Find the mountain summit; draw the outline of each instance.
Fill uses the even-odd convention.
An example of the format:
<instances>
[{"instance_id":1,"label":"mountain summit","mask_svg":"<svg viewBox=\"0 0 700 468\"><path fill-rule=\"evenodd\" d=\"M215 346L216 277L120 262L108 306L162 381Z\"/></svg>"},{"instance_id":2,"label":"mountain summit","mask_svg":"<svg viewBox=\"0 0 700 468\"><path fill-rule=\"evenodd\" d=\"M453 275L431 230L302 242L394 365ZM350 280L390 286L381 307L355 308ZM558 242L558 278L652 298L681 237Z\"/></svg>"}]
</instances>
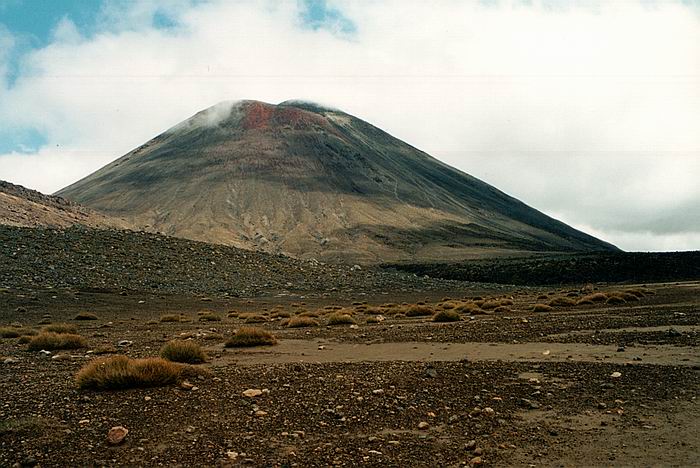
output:
<instances>
[{"instance_id":1,"label":"mountain summit","mask_svg":"<svg viewBox=\"0 0 700 468\"><path fill-rule=\"evenodd\" d=\"M574 229L534 209L479 180L441 162L364 121L343 112L303 101L286 101L277 105L256 101L222 102L197 114L57 194L103 212L128 219L139 227L181 237L287 254L298 257L351 262L458 259L487 255L542 251L546 252L611 250L615 247Z\"/></svg>"}]
</instances>

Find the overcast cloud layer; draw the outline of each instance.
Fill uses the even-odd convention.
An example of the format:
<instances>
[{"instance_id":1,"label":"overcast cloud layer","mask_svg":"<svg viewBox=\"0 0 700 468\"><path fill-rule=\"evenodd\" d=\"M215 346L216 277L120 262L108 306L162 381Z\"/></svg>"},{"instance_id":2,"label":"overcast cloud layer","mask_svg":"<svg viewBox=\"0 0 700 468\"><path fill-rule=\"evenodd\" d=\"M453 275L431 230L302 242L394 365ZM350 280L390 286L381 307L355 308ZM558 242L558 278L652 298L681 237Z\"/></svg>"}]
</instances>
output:
<instances>
[{"instance_id":1,"label":"overcast cloud layer","mask_svg":"<svg viewBox=\"0 0 700 468\"><path fill-rule=\"evenodd\" d=\"M87 36L67 18L59 23L48 46L23 53L18 75L10 77L7 64L18 38L0 24L0 126L6 132L38 131L47 143L38 149L0 154L0 178L50 193L79 179L205 107L224 100L257 99L275 103L296 97L331 105L373 123L405 141L559 219L628 250L700 250L700 12L696 6L670 2L503 2L400 1L337 2L337 14L315 29L303 21L302 7L292 2L145 2L104 9L97 30ZM154 15L166 15L174 26L165 28L154 26Z\"/></svg>"}]
</instances>

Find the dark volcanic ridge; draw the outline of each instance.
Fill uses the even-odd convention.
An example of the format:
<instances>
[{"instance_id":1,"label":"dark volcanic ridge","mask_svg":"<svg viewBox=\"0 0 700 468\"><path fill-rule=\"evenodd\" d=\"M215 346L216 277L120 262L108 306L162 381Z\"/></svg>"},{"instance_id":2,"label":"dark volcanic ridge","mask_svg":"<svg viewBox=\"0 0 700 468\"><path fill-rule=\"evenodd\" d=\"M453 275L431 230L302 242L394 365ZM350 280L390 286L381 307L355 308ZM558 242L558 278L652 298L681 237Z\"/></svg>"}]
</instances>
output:
<instances>
[{"instance_id":1,"label":"dark volcanic ridge","mask_svg":"<svg viewBox=\"0 0 700 468\"><path fill-rule=\"evenodd\" d=\"M474 285L444 280L426 280L413 274L297 260L279 255L246 251L234 247L209 244L150 233L77 227L67 229L23 228L0 225L0 288L19 289L75 288L114 293L133 291L186 295L210 295L216 297L296 296L319 297L330 294L362 295L372 293L409 291L413 293L435 290L470 290Z\"/></svg>"},{"instance_id":2,"label":"dark volcanic ridge","mask_svg":"<svg viewBox=\"0 0 700 468\"><path fill-rule=\"evenodd\" d=\"M140 228L180 237L299 257L358 263L437 260L542 252L610 251L616 248L549 217L481 181L443 163L362 120L341 111L297 101L288 101L275 105L256 101L224 102L199 113L87 177L57 193L108 214L126 218Z\"/></svg>"},{"instance_id":3,"label":"dark volcanic ridge","mask_svg":"<svg viewBox=\"0 0 700 468\"><path fill-rule=\"evenodd\" d=\"M14 226L34 227L45 226L63 228L75 225L80 225L98 228L125 228L130 225L125 220L107 216L58 196L46 195L19 185L0 180L0 224Z\"/></svg>"}]
</instances>

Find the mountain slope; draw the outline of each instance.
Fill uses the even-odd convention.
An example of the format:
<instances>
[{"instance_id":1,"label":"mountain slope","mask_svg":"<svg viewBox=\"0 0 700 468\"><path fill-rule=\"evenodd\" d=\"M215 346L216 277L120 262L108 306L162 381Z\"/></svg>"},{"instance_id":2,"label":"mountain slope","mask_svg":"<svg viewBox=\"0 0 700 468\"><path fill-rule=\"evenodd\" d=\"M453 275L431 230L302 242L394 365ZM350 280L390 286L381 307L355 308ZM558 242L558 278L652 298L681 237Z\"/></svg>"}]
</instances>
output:
<instances>
[{"instance_id":1,"label":"mountain slope","mask_svg":"<svg viewBox=\"0 0 700 468\"><path fill-rule=\"evenodd\" d=\"M340 111L293 100L275 105L256 101L224 102L201 112L57 194L112 215L124 217L144 228L176 236L310 258L359 262L441 259L535 251L576 251L609 250L614 247L576 230L533 209L477 179L448 166L371 125Z\"/></svg>"},{"instance_id":2,"label":"mountain slope","mask_svg":"<svg viewBox=\"0 0 700 468\"><path fill-rule=\"evenodd\" d=\"M51 227L64 228L75 225L79 225L97 228L111 228L122 229L130 227L129 223L124 220L110 217L56 196L51 196L4 181L0 181L0 225L5 225L23 227Z\"/></svg>"}]
</instances>

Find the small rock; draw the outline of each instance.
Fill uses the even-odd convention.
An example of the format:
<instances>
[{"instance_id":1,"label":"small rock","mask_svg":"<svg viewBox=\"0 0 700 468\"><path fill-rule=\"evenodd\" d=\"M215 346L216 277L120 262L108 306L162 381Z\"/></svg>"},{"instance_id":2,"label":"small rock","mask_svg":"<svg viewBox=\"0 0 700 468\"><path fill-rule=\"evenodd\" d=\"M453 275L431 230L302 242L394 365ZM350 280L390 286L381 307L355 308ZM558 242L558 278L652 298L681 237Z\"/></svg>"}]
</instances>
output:
<instances>
[{"instance_id":1,"label":"small rock","mask_svg":"<svg viewBox=\"0 0 700 468\"><path fill-rule=\"evenodd\" d=\"M4 365L5 364L10 364L17 363L18 361L17 359L10 357L8 357L3 360Z\"/></svg>"},{"instance_id":2,"label":"small rock","mask_svg":"<svg viewBox=\"0 0 700 468\"><path fill-rule=\"evenodd\" d=\"M251 398L259 396L263 394L263 391L259 389L248 389L243 392L244 397L245 396Z\"/></svg>"},{"instance_id":3,"label":"small rock","mask_svg":"<svg viewBox=\"0 0 700 468\"><path fill-rule=\"evenodd\" d=\"M613 372L610 376L612 378L619 378L623 375L621 373L616 371L617 372Z\"/></svg>"},{"instance_id":4,"label":"small rock","mask_svg":"<svg viewBox=\"0 0 700 468\"><path fill-rule=\"evenodd\" d=\"M486 415L487 416L492 416L495 414L495 410L494 409L490 407L487 407L482 410L482 414Z\"/></svg>"},{"instance_id":5,"label":"small rock","mask_svg":"<svg viewBox=\"0 0 700 468\"><path fill-rule=\"evenodd\" d=\"M120 340L119 342L118 340L117 346L122 347L127 347L132 345L133 343L133 341L127 340Z\"/></svg>"},{"instance_id":6,"label":"small rock","mask_svg":"<svg viewBox=\"0 0 700 468\"><path fill-rule=\"evenodd\" d=\"M483 449L480 447L476 447L473 452L473 453L475 456L479 456L483 455Z\"/></svg>"},{"instance_id":7,"label":"small rock","mask_svg":"<svg viewBox=\"0 0 700 468\"><path fill-rule=\"evenodd\" d=\"M184 390L189 391L193 390L195 388L193 384L192 384L187 381L183 381L180 385L180 388Z\"/></svg>"},{"instance_id":8,"label":"small rock","mask_svg":"<svg viewBox=\"0 0 700 468\"><path fill-rule=\"evenodd\" d=\"M239 456L238 452L232 451L227 451L226 454L227 458L232 459L232 460L235 459Z\"/></svg>"},{"instance_id":9,"label":"small rock","mask_svg":"<svg viewBox=\"0 0 700 468\"><path fill-rule=\"evenodd\" d=\"M473 458L472 458L469 463L469 464L473 466L477 465L481 465L483 462L482 458L478 456Z\"/></svg>"},{"instance_id":10,"label":"small rock","mask_svg":"<svg viewBox=\"0 0 700 468\"><path fill-rule=\"evenodd\" d=\"M255 410L255 416L262 417L262 416L266 416L268 413L265 411L261 410L257 410L256 412Z\"/></svg>"},{"instance_id":11,"label":"small rock","mask_svg":"<svg viewBox=\"0 0 700 468\"><path fill-rule=\"evenodd\" d=\"M436 369L434 367L430 366L431 367L427 367L425 371L425 375L430 378L436 378L438 374L437 373Z\"/></svg>"},{"instance_id":12,"label":"small rock","mask_svg":"<svg viewBox=\"0 0 700 468\"><path fill-rule=\"evenodd\" d=\"M418 425L418 429L423 430L425 430L429 428L430 424L424 421L421 421Z\"/></svg>"},{"instance_id":13,"label":"small rock","mask_svg":"<svg viewBox=\"0 0 700 468\"><path fill-rule=\"evenodd\" d=\"M129 432L128 429L122 426L115 426L110 429L107 436L108 443L111 445L116 445L121 444Z\"/></svg>"},{"instance_id":14,"label":"small rock","mask_svg":"<svg viewBox=\"0 0 700 468\"><path fill-rule=\"evenodd\" d=\"M469 451L471 451L475 449L476 447L476 440L471 440L465 445L465 449Z\"/></svg>"},{"instance_id":15,"label":"small rock","mask_svg":"<svg viewBox=\"0 0 700 468\"><path fill-rule=\"evenodd\" d=\"M376 389L371 392L374 394L383 394L384 392L384 390L382 389Z\"/></svg>"},{"instance_id":16,"label":"small rock","mask_svg":"<svg viewBox=\"0 0 700 468\"><path fill-rule=\"evenodd\" d=\"M144 399L146 401L151 401L152 399L153 398L149 396L145 396Z\"/></svg>"},{"instance_id":17,"label":"small rock","mask_svg":"<svg viewBox=\"0 0 700 468\"><path fill-rule=\"evenodd\" d=\"M606 409L607 407L607 405L605 403L601 402L600 403L599 402L597 406L598 408L599 409Z\"/></svg>"}]
</instances>

